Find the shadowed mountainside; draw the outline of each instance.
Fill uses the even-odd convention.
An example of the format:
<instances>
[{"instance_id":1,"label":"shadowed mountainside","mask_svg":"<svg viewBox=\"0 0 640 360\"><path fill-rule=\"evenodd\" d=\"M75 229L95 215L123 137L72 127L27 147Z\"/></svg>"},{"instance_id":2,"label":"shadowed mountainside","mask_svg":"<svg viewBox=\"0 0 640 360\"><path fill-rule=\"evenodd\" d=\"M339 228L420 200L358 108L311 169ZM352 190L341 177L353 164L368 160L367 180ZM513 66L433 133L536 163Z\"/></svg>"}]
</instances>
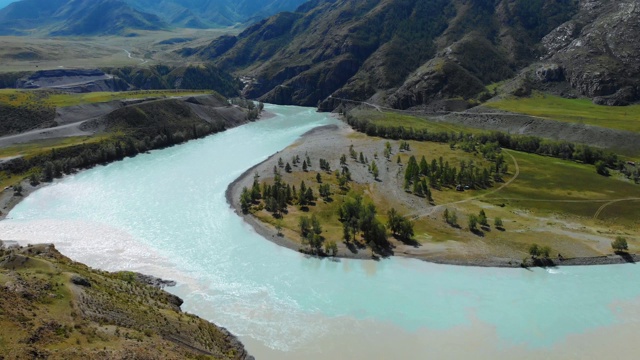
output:
<instances>
[{"instance_id":1,"label":"shadowed mountainside","mask_svg":"<svg viewBox=\"0 0 640 360\"><path fill-rule=\"evenodd\" d=\"M635 1L579 0L374 0L358 1L315 0L302 5L294 13L281 13L251 26L237 36L224 36L201 48L185 50L182 54L214 61L224 68L256 79L244 90L247 96L274 103L319 106L323 110L331 110L341 102L330 97L376 102L403 109L422 105L442 99L492 97L485 85L512 79L512 94L526 94L536 87L567 87L581 95L604 98L595 101L616 105L637 100L640 75L638 41L626 35L636 32L640 18L640 10Z\"/></svg>"}]
</instances>

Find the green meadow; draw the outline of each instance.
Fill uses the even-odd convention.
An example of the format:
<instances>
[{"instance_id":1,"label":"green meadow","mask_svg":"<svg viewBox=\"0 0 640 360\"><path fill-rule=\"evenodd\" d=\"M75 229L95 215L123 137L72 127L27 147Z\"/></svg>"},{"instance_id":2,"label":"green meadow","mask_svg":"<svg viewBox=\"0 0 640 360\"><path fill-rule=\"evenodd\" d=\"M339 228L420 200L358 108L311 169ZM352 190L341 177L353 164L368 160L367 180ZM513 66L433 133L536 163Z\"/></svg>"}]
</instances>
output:
<instances>
[{"instance_id":1,"label":"green meadow","mask_svg":"<svg viewBox=\"0 0 640 360\"><path fill-rule=\"evenodd\" d=\"M155 97L163 98L167 97L197 95L212 94L212 91L187 90L159 90L116 92L69 93L47 90L39 90L35 91L29 90L2 89L0 92L0 104L5 104L15 106L41 105L45 106L66 107L86 104L107 102L111 101Z\"/></svg>"},{"instance_id":2,"label":"green meadow","mask_svg":"<svg viewBox=\"0 0 640 360\"><path fill-rule=\"evenodd\" d=\"M528 209L538 209L543 211L564 214L570 214L582 217L592 218L600 207L610 201L619 199L640 198L640 186L626 179L616 172L608 177L597 174L593 166L532 154L510 151L519 165L520 173L517 179L511 184L500 192L486 197L487 201L496 204L507 204ZM616 205L620 212L615 216L626 223L633 223L640 215L640 210L633 201L622 201ZM603 212L599 218L605 218L610 214Z\"/></svg>"},{"instance_id":3,"label":"green meadow","mask_svg":"<svg viewBox=\"0 0 640 360\"><path fill-rule=\"evenodd\" d=\"M412 128L415 130L426 130L430 132L456 132L463 131L469 133L478 133L483 131L481 130L468 128L448 123L435 121L428 118L423 118L412 115L388 111L381 112L373 110L355 110L352 114L357 117L362 117L367 119L376 125L383 126L401 126L408 129Z\"/></svg>"},{"instance_id":4,"label":"green meadow","mask_svg":"<svg viewBox=\"0 0 640 360\"><path fill-rule=\"evenodd\" d=\"M578 123L634 132L640 132L640 105L634 105L617 107L596 105L589 99L568 99L552 95L534 92L533 96L521 98L512 97L497 101L483 104L483 106L511 112L541 117L566 122Z\"/></svg>"}]
</instances>

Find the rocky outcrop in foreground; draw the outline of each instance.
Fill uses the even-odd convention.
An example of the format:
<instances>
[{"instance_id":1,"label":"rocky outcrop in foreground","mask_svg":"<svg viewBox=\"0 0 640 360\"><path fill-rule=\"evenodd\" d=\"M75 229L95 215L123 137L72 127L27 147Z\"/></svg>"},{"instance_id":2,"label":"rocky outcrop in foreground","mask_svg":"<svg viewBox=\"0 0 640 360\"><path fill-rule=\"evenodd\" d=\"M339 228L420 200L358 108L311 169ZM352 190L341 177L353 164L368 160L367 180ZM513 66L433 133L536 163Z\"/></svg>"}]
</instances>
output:
<instances>
[{"instance_id":1,"label":"rocky outcrop in foreground","mask_svg":"<svg viewBox=\"0 0 640 360\"><path fill-rule=\"evenodd\" d=\"M42 245L6 248L0 244L0 335L0 354L12 359L200 359L204 358L227 359L252 359L238 340L226 330L191 314L183 313L180 309L181 299L158 288L147 284L151 278L128 272L111 273L92 269L82 264L74 262L60 254L53 245Z\"/></svg>"}]
</instances>

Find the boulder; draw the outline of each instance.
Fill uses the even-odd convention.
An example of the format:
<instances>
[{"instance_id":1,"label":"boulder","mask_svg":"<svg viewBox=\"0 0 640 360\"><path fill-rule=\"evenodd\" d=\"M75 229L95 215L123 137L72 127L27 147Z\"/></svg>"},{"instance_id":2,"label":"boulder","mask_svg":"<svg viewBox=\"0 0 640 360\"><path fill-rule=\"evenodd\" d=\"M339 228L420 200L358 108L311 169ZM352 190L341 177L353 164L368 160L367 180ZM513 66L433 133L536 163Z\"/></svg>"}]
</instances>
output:
<instances>
[{"instance_id":1,"label":"boulder","mask_svg":"<svg viewBox=\"0 0 640 360\"><path fill-rule=\"evenodd\" d=\"M87 279L76 274L71 277L71 282L76 285L86 287L91 287L91 283Z\"/></svg>"},{"instance_id":2,"label":"boulder","mask_svg":"<svg viewBox=\"0 0 640 360\"><path fill-rule=\"evenodd\" d=\"M628 86L619 90L615 94L607 96L599 96L593 98L593 103L600 105L615 106L627 106L632 102L637 99L637 91L632 87Z\"/></svg>"},{"instance_id":3,"label":"boulder","mask_svg":"<svg viewBox=\"0 0 640 360\"><path fill-rule=\"evenodd\" d=\"M560 65L556 64L545 64L537 69L535 73L538 80L545 83L548 82L558 82L564 80L564 70Z\"/></svg>"}]
</instances>

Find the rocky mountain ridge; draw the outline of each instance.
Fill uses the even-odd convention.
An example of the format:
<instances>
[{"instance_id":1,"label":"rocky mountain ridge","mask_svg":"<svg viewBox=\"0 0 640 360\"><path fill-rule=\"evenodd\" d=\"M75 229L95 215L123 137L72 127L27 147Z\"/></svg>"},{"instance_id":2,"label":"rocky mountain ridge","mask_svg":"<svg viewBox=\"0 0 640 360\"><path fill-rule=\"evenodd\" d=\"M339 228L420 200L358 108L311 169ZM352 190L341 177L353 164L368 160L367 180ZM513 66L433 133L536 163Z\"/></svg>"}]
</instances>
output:
<instances>
[{"instance_id":1,"label":"rocky mountain ridge","mask_svg":"<svg viewBox=\"0 0 640 360\"><path fill-rule=\"evenodd\" d=\"M494 0L313 0L299 7L295 12L278 14L253 25L237 36L223 36L204 47L187 51L184 55L213 61L222 67L253 79L245 89L246 96L273 103L318 106L323 110L333 110L340 102L339 98L373 102L403 109L422 106L442 99L463 98L487 99L493 96L485 86L499 82L509 82L511 93L525 95L538 87L565 92L570 96L587 96L602 104L621 105L639 100L640 94L640 43L629 34L637 33L640 22L640 7L635 0Z\"/></svg>"},{"instance_id":2,"label":"rocky mountain ridge","mask_svg":"<svg viewBox=\"0 0 640 360\"><path fill-rule=\"evenodd\" d=\"M22 0L11 4L0 10L0 35L11 35L48 34L54 36L64 36L79 35L83 36L102 35L126 35L129 30L158 30L165 29L169 26L157 16L136 10L123 1L119 0Z\"/></svg>"},{"instance_id":3,"label":"rocky mountain ridge","mask_svg":"<svg viewBox=\"0 0 640 360\"><path fill-rule=\"evenodd\" d=\"M156 65L145 68L128 67L97 69L63 69L41 70L30 73L5 74L7 78L5 84L0 84L0 88L35 89L51 89L62 90L66 92L83 93L101 91L154 90L175 89L204 90L213 90L225 96L232 97L238 96L242 84L230 74L211 65L191 65L175 67Z\"/></svg>"},{"instance_id":4,"label":"rocky mountain ridge","mask_svg":"<svg viewBox=\"0 0 640 360\"><path fill-rule=\"evenodd\" d=\"M223 0L53 0L22 0L6 4L0 1L0 35L27 35L31 34L61 36L130 35L136 30L168 30L173 27L202 29L237 26L261 19L282 11L293 10L305 0L243 0L239 1Z\"/></svg>"},{"instance_id":5,"label":"rocky mountain ridge","mask_svg":"<svg viewBox=\"0 0 640 360\"><path fill-rule=\"evenodd\" d=\"M124 0L137 10L154 14L173 26L179 27L196 28L225 27L243 24L270 16L279 12L293 10L306 0L242 0L238 1L224 0L192 0L188 1L180 0Z\"/></svg>"}]
</instances>

